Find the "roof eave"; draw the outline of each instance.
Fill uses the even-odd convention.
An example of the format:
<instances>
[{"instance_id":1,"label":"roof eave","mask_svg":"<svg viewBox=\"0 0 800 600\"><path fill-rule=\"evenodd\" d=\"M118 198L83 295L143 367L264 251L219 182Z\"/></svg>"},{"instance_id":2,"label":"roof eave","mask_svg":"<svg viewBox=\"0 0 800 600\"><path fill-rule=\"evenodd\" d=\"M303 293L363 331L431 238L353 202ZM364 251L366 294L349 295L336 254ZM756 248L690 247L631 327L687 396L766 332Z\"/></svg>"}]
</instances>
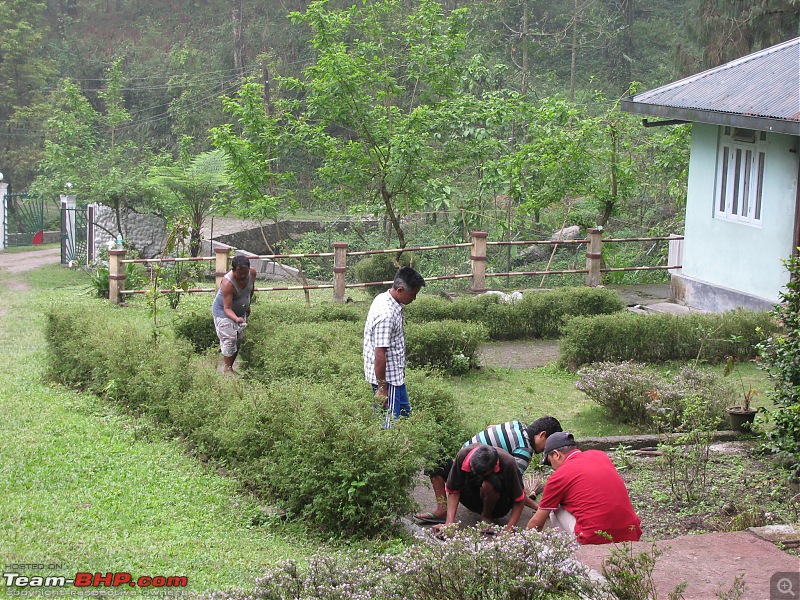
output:
<instances>
[{"instance_id":1,"label":"roof eave","mask_svg":"<svg viewBox=\"0 0 800 600\"><path fill-rule=\"evenodd\" d=\"M719 125L723 125L791 135L800 136L800 121L789 121L789 120L729 113L692 108L677 107L637 102L631 99L621 101L620 110L631 113Z\"/></svg>"}]
</instances>

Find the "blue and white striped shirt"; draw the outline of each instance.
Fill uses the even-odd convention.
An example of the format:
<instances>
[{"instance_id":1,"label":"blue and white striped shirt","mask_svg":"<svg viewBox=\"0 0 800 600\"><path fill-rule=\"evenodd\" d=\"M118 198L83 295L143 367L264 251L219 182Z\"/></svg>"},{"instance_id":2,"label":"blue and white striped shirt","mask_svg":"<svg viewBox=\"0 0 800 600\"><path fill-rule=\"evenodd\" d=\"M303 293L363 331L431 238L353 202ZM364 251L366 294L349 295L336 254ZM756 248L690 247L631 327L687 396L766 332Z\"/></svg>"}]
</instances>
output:
<instances>
[{"instance_id":1,"label":"blue and white striped shirt","mask_svg":"<svg viewBox=\"0 0 800 600\"><path fill-rule=\"evenodd\" d=\"M463 445L467 446L476 442L505 450L514 457L521 475L525 472L531 460L534 449L524 425L518 421L512 421L491 426L476 435Z\"/></svg>"}]
</instances>

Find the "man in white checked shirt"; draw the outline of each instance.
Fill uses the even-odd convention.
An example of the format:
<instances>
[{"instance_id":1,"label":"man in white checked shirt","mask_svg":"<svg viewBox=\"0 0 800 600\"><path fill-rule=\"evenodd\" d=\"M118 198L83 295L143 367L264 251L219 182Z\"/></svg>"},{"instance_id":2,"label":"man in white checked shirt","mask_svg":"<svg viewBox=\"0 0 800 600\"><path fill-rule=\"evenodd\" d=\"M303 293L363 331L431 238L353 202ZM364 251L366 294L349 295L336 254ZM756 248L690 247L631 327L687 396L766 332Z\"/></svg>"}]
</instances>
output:
<instances>
[{"instance_id":1,"label":"man in white checked shirt","mask_svg":"<svg viewBox=\"0 0 800 600\"><path fill-rule=\"evenodd\" d=\"M396 273L392 287L387 291L378 295L373 301L366 320L364 332L363 354L365 378L372 385L376 399L385 412L384 427L390 427L392 419L411 415L411 409L405 384L405 365L406 361L403 310L404 306L413 302L425 281L417 271L410 267L401 267Z\"/></svg>"}]
</instances>

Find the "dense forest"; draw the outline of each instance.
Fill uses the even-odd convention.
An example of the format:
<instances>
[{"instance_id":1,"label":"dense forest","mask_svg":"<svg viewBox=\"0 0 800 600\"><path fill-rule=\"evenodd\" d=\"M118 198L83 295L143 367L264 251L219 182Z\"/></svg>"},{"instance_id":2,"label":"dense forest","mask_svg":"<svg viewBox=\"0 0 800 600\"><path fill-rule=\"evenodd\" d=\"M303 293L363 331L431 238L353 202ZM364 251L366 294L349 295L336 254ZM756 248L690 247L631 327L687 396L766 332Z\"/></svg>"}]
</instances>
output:
<instances>
[{"instance_id":1,"label":"dense forest","mask_svg":"<svg viewBox=\"0 0 800 600\"><path fill-rule=\"evenodd\" d=\"M320 211L359 210L384 214L399 242L404 243L401 217L413 211L462 210L462 215L500 208L537 222L545 208L570 204L578 224L603 224L622 212L647 232L680 213L687 160L687 131L680 127L645 132L636 119L617 110L617 100L633 89L648 89L798 35L800 0L401 0L307 2L303 0L1 0L0 5L0 165L14 192L31 191L53 199L69 180L82 200L155 211L174 219L185 218L193 231L215 204L245 215L273 218L296 207Z\"/></svg>"}]
</instances>

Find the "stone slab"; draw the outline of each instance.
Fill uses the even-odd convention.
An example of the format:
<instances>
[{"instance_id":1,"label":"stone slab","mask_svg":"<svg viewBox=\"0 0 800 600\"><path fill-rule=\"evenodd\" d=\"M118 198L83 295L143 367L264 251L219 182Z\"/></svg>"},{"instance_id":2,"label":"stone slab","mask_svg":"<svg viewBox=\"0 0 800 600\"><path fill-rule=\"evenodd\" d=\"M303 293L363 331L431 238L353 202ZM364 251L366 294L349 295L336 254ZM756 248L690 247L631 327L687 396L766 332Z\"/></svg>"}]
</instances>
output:
<instances>
[{"instance_id":1,"label":"stone slab","mask_svg":"<svg viewBox=\"0 0 800 600\"><path fill-rule=\"evenodd\" d=\"M792 598L775 592L775 585L788 573L790 581L795 581L800 571L800 557L789 554L768 541L748 531L727 533L714 533L684 536L673 539L654 542L663 553L657 560L653 575L659 598L666 598L681 582L687 582L688 586L682 596L686 600L706 600L717 598L717 594L730 589L736 576L743 575L747 588L742 596L743 600L765 600L773 598ZM579 560L592 569L602 573L603 562L615 545L583 546L577 549L576 555ZM633 542L634 552L650 552L653 542ZM794 591L800 596L800 587Z\"/></svg>"},{"instance_id":2,"label":"stone slab","mask_svg":"<svg viewBox=\"0 0 800 600\"><path fill-rule=\"evenodd\" d=\"M786 547L792 548L796 548L800 547L800 525L768 525L770 526L756 527L749 528L749 531L768 541L775 543L782 544ZM800 592L797 597L800 598Z\"/></svg>"}]
</instances>

